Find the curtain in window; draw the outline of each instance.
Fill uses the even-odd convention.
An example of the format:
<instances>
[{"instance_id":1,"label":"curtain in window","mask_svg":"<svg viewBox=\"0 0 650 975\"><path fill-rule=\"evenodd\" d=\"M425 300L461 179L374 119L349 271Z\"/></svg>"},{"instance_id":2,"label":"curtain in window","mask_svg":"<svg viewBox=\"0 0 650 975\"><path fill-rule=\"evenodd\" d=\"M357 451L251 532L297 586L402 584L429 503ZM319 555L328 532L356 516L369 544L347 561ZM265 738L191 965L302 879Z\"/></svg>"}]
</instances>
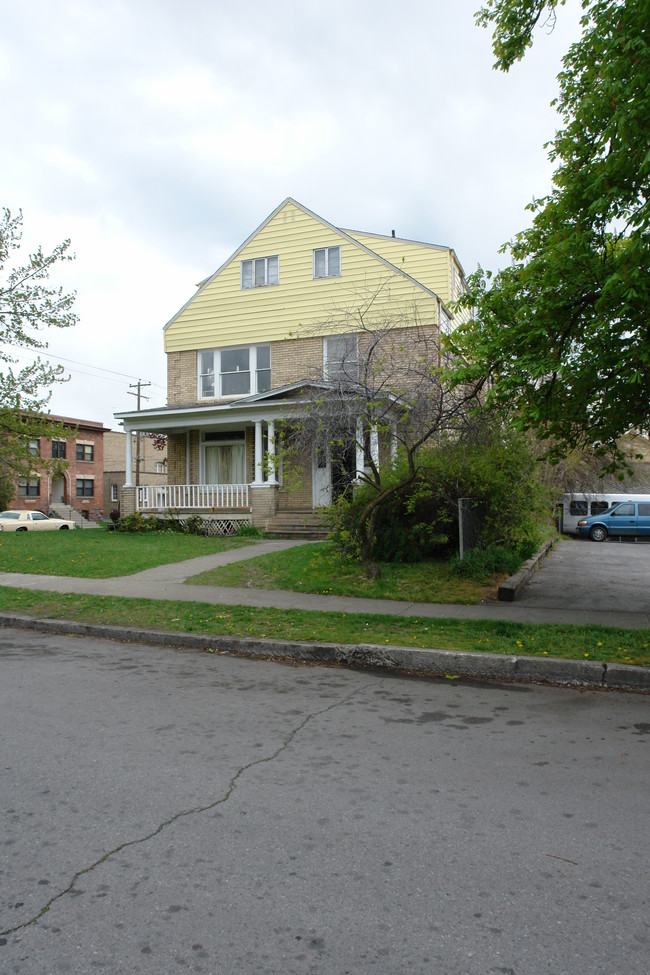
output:
<instances>
[{"instance_id":1,"label":"curtain in window","mask_svg":"<svg viewBox=\"0 0 650 975\"><path fill-rule=\"evenodd\" d=\"M207 484L241 484L245 482L245 448L243 444L219 445L205 445L205 479Z\"/></svg>"}]
</instances>

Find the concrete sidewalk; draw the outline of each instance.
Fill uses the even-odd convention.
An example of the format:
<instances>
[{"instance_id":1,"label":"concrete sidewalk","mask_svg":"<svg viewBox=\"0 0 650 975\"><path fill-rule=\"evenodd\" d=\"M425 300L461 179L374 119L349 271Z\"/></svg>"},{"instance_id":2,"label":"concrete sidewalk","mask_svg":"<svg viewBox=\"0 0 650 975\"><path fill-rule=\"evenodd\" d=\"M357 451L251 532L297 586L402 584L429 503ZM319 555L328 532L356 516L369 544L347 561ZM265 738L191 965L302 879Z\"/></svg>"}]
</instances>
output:
<instances>
[{"instance_id":1,"label":"concrete sidewalk","mask_svg":"<svg viewBox=\"0 0 650 975\"><path fill-rule=\"evenodd\" d=\"M648 692L650 688L650 671L645 668L594 661L369 645L354 646L258 639L241 636L210 636L30 618L10 613L0 614L0 627L38 629L47 633L86 636L193 650L369 669L426 677L458 677L493 681L550 683L557 685ZM377 600L290 592L194 585L183 582L198 573L305 543L301 541L264 541L254 546L158 567L131 576L97 580L0 573L0 585L43 591L246 606L409 617L481 619L539 623L600 623L605 626L648 627L650 623L647 613L629 613L629 606L620 611L548 607L538 597L528 606L524 597L518 603L488 602L472 606Z\"/></svg>"},{"instance_id":2,"label":"concrete sidewalk","mask_svg":"<svg viewBox=\"0 0 650 975\"><path fill-rule=\"evenodd\" d=\"M471 605L423 603L303 593L288 591L196 585L184 582L205 571L305 544L304 540L296 541L268 540L244 548L160 566L134 575L104 579L93 579L0 573L0 585L42 591L205 603L215 605L241 605L262 608L293 609L408 617L480 619L535 623L596 624L613 627L636 628L650 627L650 607L637 604L636 612L626 603L613 604L619 608L593 608L589 606L558 606L553 599L550 605L537 596L528 600L526 593L515 603L493 601ZM552 553L536 575L552 575L557 560L561 564L564 554L561 542L558 548L561 554Z\"/></svg>"}]
</instances>

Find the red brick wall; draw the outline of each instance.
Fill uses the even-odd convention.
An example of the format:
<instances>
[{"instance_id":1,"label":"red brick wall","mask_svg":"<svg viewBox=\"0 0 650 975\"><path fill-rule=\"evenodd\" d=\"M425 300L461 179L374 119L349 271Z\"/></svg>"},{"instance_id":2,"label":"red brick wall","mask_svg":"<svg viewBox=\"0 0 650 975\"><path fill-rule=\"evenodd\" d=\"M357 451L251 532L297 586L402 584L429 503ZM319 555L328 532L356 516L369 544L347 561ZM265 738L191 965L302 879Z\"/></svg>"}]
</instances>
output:
<instances>
[{"instance_id":1,"label":"red brick wall","mask_svg":"<svg viewBox=\"0 0 650 975\"><path fill-rule=\"evenodd\" d=\"M37 477L40 481L38 496L19 496L17 483L13 507L20 510L41 510L47 514L50 510L52 502L61 503L78 511L93 522L103 518L103 440L104 428L100 426L84 426L80 421L77 430L66 441L66 456L67 468L63 474L58 477L41 471L38 475L38 461L36 457L33 479ZM76 497L77 478L94 481L93 496ZM52 439L42 436L39 441L39 456L45 460L52 460ZM76 459L76 450L78 443L92 444L94 458L90 461Z\"/></svg>"}]
</instances>

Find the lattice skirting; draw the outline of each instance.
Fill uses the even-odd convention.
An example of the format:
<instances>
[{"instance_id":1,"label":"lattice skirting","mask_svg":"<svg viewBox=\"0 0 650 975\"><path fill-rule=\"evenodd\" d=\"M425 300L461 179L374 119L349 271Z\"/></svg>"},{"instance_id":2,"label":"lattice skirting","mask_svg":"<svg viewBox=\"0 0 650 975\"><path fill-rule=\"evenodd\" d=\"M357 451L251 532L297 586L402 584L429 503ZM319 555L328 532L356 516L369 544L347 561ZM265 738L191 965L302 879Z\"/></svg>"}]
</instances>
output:
<instances>
[{"instance_id":1,"label":"lattice skirting","mask_svg":"<svg viewBox=\"0 0 650 975\"><path fill-rule=\"evenodd\" d=\"M204 517L199 515L191 516L193 523L198 519L202 522L201 529L201 533L210 536L227 536L236 534L242 526L251 524L251 516L248 514L240 516L229 515ZM176 518L184 528L188 522L187 517Z\"/></svg>"}]
</instances>

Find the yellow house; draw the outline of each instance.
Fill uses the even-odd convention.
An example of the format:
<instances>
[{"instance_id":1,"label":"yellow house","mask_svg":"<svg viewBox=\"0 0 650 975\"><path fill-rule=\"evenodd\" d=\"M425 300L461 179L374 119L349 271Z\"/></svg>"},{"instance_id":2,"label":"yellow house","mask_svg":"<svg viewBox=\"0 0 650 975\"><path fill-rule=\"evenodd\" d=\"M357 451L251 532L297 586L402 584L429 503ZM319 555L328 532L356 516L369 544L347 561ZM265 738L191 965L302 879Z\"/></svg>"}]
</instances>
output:
<instances>
[{"instance_id":1,"label":"yellow house","mask_svg":"<svg viewBox=\"0 0 650 975\"><path fill-rule=\"evenodd\" d=\"M338 228L289 197L273 211L233 254L196 292L163 328L168 367L168 403L165 408L116 414L127 432L165 433L168 438L168 485L152 487L124 485L121 510L194 512L218 521L226 531L244 519L268 530L294 524L309 525L313 510L332 502L332 459L322 450L304 459L304 474L298 486L285 484L281 464L275 461L276 425L296 414L297 402L338 377L344 360L358 362L365 334L391 321L391 328L410 329L416 321L436 335L455 324L450 306L464 288L464 272L453 250L448 247ZM363 450L357 445L353 463L363 464ZM361 326L357 311L365 309ZM126 471L133 469L127 455Z\"/></svg>"}]
</instances>

